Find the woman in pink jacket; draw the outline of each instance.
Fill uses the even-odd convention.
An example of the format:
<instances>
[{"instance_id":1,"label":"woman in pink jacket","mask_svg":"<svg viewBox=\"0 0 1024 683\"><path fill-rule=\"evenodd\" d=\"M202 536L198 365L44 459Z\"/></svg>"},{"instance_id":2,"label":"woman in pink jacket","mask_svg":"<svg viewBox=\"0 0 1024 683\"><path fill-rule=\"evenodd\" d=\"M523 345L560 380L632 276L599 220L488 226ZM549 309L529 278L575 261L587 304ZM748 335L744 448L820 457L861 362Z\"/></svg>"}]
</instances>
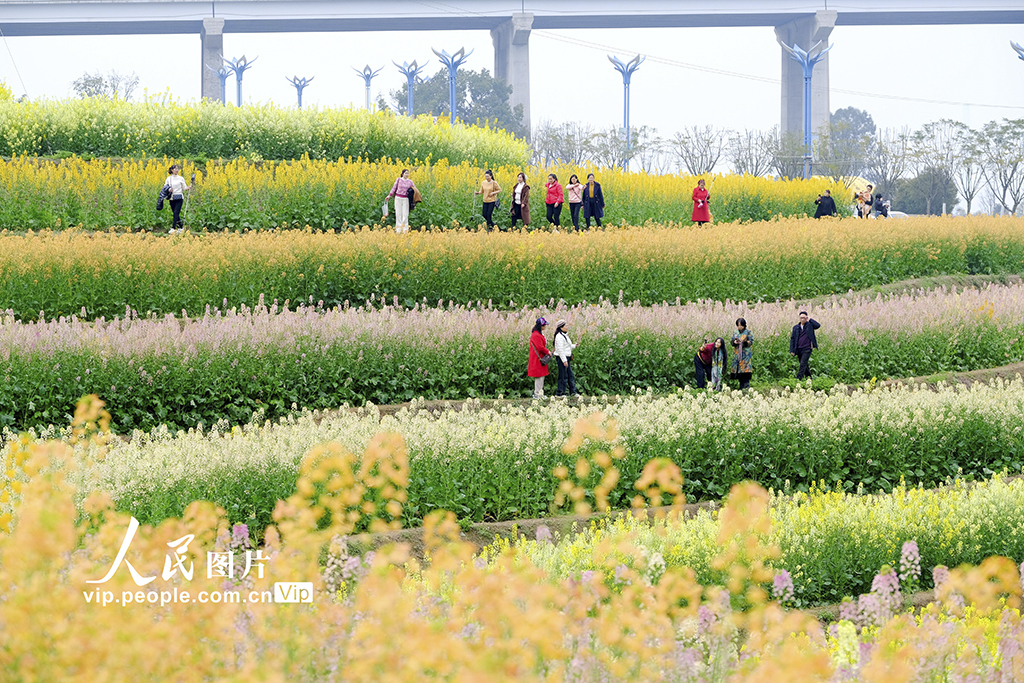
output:
<instances>
[{"instance_id":1,"label":"woman in pink jacket","mask_svg":"<svg viewBox=\"0 0 1024 683\"><path fill-rule=\"evenodd\" d=\"M570 207L572 224L575 230L579 232L579 216L582 205L582 201L583 187L576 174L572 174L568 182L565 187L566 196Z\"/></svg>"},{"instance_id":2,"label":"woman in pink jacket","mask_svg":"<svg viewBox=\"0 0 1024 683\"><path fill-rule=\"evenodd\" d=\"M560 228L560 215L562 206L564 202L563 188L559 183L556 175L552 173L548 177L548 182L545 184L546 194L545 204L546 202L547 218L550 224Z\"/></svg>"}]
</instances>

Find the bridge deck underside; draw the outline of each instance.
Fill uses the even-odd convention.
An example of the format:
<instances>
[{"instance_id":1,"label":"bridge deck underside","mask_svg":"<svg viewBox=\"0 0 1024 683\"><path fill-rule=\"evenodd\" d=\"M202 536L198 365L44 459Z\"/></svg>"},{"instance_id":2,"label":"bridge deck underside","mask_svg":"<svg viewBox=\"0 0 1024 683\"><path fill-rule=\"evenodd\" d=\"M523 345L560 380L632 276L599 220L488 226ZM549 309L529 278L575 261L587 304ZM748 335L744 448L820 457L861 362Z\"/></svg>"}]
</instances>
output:
<instances>
[{"instance_id":1,"label":"bridge deck underside","mask_svg":"<svg viewBox=\"0 0 1024 683\"><path fill-rule=\"evenodd\" d=\"M507 19L488 17L352 17L290 14L283 16L233 16L227 12L217 12L225 20L224 33L266 33L439 30L491 30ZM63 5L60 19L48 20L16 16L13 8L28 9L25 5L12 6L0 4L0 26L6 36L116 35L199 34L204 16L140 17L132 19L102 18L88 14L91 5ZM770 14L678 14L654 15L534 16L532 29L537 30L599 29L604 28L741 27L772 27L812 17L811 13L774 13ZM1019 10L972 11L922 11L859 13L839 13L835 24L839 26L997 24L1024 24L1024 6Z\"/></svg>"}]
</instances>

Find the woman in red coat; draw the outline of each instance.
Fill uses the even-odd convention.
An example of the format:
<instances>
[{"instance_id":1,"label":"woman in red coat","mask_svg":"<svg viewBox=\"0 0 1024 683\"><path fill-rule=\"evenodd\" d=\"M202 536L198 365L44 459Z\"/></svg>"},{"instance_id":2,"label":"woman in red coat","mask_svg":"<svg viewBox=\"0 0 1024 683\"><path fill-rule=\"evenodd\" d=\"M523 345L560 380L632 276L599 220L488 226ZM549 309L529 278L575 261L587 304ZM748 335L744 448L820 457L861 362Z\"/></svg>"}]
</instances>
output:
<instances>
[{"instance_id":1,"label":"woman in red coat","mask_svg":"<svg viewBox=\"0 0 1024 683\"><path fill-rule=\"evenodd\" d=\"M547 324L546 319L542 317L537 319L530 338L530 347L528 361L528 376L534 377L534 386L533 399L539 399L544 398L543 386L545 377L550 373L547 365L541 363L541 359L550 356L550 352L546 347L546 340L543 334L543 329Z\"/></svg>"},{"instance_id":2,"label":"woman in red coat","mask_svg":"<svg viewBox=\"0 0 1024 683\"><path fill-rule=\"evenodd\" d=\"M705 188L705 183L703 179L699 179L697 187L693 190L692 197L694 205L692 216L692 221L698 223L699 227L712 220L708 205L709 197L709 193Z\"/></svg>"},{"instance_id":3,"label":"woman in red coat","mask_svg":"<svg viewBox=\"0 0 1024 683\"><path fill-rule=\"evenodd\" d=\"M545 201L547 213L547 221L557 229L560 225L560 215L564 197L563 188L559 183L556 175L552 173L548 177L548 181L545 185L546 193Z\"/></svg>"}]
</instances>

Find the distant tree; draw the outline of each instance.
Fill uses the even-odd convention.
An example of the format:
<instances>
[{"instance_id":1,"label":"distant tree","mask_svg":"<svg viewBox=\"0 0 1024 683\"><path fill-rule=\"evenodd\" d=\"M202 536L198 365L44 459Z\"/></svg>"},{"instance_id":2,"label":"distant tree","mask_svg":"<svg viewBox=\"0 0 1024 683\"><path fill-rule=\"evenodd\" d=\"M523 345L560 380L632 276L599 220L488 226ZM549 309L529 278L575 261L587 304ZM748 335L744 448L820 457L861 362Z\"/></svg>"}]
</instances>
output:
<instances>
[{"instance_id":1,"label":"distant tree","mask_svg":"<svg viewBox=\"0 0 1024 683\"><path fill-rule=\"evenodd\" d=\"M978 150L981 167L989 187L999 205L1009 213L1015 214L1024 202L1024 120L1011 120L1005 119L1001 122L993 121L986 124L978 136Z\"/></svg>"},{"instance_id":2,"label":"distant tree","mask_svg":"<svg viewBox=\"0 0 1024 683\"><path fill-rule=\"evenodd\" d=\"M493 127L503 129L521 138L527 136L527 125L523 120L523 105L512 108L509 101L513 88L502 80L492 77L486 68L480 71L460 70L457 75L456 116L465 123L486 123ZM434 76L413 85L414 105L417 113L430 113L436 116L450 116L450 99L447 69L443 67ZM390 103L380 96L378 103L381 108L387 107L400 114L407 114L408 86L407 82L399 89L390 92Z\"/></svg>"},{"instance_id":3,"label":"distant tree","mask_svg":"<svg viewBox=\"0 0 1024 683\"><path fill-rule=\"evenodd\" d=\"M638 128L633 127L631 131L631 146L634 150L630 161L636 164L638 170L648 173L660 172L663 170L666 145L665 141L659 137L657 129L646 125Z\"/></svg>"},{"instance_id":4,"label":"distant tree","mask_svg":"<svg viewBox=\"0 0 1024 683\"><path fill-rule=\"evenodd\" d=\"M576 122L568 122L555 126L547 121L542 121L534 130L531 137L535 162L544 164L558 161L573 165L582 165L591 159L590 154L590 139L594 133L592 127Z\"/></svg>"},{"instance_id":5,"label":"distant tree","mask_svg":"<svg viewBox=\"0 0 1024 683\"><path fill-rule=\"evenodd\" d=\"M914 178L898 181L899 189L899 203L893 207L907 213L931 215L937 215L941 213L945 203L947 211L952 211L958 200L958 192L955 184L947 169L930 167L922 169Z\"/></svg>"},{"instance_id":6,"label":"distant tree","mask_svg":"<svg viewBox=\"0 0 1024 683\"><path fill-rule=\"evenodd\" d=\"M899 131L892 129L884 129L876 133L874 143L869 151L866 165L868 177L874 182L876 192L880 192L887 198L896 201L899 191L898 181L904 178L911 166L911 146L909 130L905 128Z\"/></svg>"},{"instance_id":7,"label":"distant tree","mask_svg":"<svg viewBox=\"0 0 1024 683\"><path fill-rule=\"evenodd\" d=\"M915 133L912 140L912 162L918 171L926 169L942 169L946 171L956 186L959 194L963 197L969 214L974 199L980 191L983 183L983 176L980 163L980 150L976 133L963 123L947 119L929 123Z\"/></svg>"},{"instance_id":8,"label":"distant tree","mask_svg":"<svg viewBox=\"0 0 1024 683\"><path fill-rule=\"evenodd\" d=\"M834 182L845 182L849 179L861 175L866 166L866 160L873 143L871 138L866 134L856 138L850 134L850 124L839 121L823 126L814 140L814 174L830 177Z\"/></svg>"},{"instance_id":9,"label":"distant tree","mask_svg":"<svg viewBox=\"0 0 1024 683\"><path fill-rule=\"evenodd\" d=\"M829 122L836 134L838 139L857 141L866 137L871 138L876 134L876 126L870 114L863 110L851 106L839 109L831 114Z\"/></svg>"},{"instance_id":10,"label":"distant tree","mask_svg":"<svg viewBox=\"0 0 1024 683\"><path fill-rule=\"evenodd\" d=\"M769 135L768 143L770 147L772 159L772 168L780 178L799 178L803 177L805 150L802 135L793 131L782 135L776 126Z\"/></svg>"},{"instance_id":11,"label":"distant tree","mask_svg":"<svg viewBox=\"0 0 1024 683\"><path fill-rule=\"evenodd\" d=\"M863 110L853 107L840 108L831 114L825 133L828 139L822 147L823 156L814 155L819 165L823 160L827 167L827 172L821 173L836 178L862 175L866 170L866 159L874 145L876 126L870 114Z\"/></svg>"},{"instance_id":12,"label":"distant tree","mask_svg":"<svg viewBox=\"0 0 1024 683\"><path fill-rule=\"evenodd\" d=\"M139 78L134 72L128 76L113 70L105 75L99 72L92 74L86 72L72 83L72 89L79 98L99 97L101 98L130 100L139 83Z\"/></svg>"},{"instance_id":13,"label":"distant tree","mask_svg":"<svg viewBox=\"0 0 1024 683\"><path fill-rule=\"evenodd\" d=\"M768 132L752 130L745 131L733 134L729 140L727 151L727 157L733 167L734 172L738 174L748 174L756 176L764 176L773 170L772 132Z\"/></svg>"},{"instance_id":14,"label":"distant tree","mask_svg":"<svg viewBox=\"0 0 1024 683\"><path fill-rule=\"evenodd\" d=\"M674 138L668 143L668 147L678 160L683 168L692 175L704 175L712 172L721 158L726 148L729 137L729 131L716 128L710 125L702 126L693 125L676 134Z\"/></svg>"},{"instance_id":15,"label":"distant tree","mask_svg":"<svg viewBox=\"0 0 1024 683\"><path fill-rule=\"evenodd\" d=\"M625 137L618 128L614 127L603 131L596 132L588 139L589 155L592 162L598 165L610 167L622 166L637 153L637 146L632 146L627 150Z\"/></svg>"}]
</instances>

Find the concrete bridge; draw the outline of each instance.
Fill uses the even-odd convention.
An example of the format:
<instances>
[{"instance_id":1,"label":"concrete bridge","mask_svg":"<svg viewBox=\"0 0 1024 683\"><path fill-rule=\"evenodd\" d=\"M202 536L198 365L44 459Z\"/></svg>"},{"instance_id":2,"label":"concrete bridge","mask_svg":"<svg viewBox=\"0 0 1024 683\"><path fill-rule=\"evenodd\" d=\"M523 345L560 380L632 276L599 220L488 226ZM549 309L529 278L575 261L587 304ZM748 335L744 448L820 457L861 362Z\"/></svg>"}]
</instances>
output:
<instances>
[{"instance_id":1,"label":"concrete bridge","mask_svg":"<svg viewBox=\"0 0 1024 683\"><path fill-rule=\"evenodd\" d=\"M220 83L214 71L223 65L223 38L226 33L268 33L419 30L488 30L494 45L494 75L513 86L512 106L523 104L526 122L530 120L529 38L531 31L599 28L729 27L736 26L773 28L779 41L808 49L819 40L827 42L835 26L961 24L1024 24L1024 3L1018 0L886 0L715 0L370 0L0 0L0 28L8 36L163 34L198 34L201 39L201 77L203 98L220 99ZM782 49L781 130L785 133L803 133L803 80L799 66ZM830 118L828 56L815 69L811 125L816 129Z\"/></svg>"}]
</instances>

